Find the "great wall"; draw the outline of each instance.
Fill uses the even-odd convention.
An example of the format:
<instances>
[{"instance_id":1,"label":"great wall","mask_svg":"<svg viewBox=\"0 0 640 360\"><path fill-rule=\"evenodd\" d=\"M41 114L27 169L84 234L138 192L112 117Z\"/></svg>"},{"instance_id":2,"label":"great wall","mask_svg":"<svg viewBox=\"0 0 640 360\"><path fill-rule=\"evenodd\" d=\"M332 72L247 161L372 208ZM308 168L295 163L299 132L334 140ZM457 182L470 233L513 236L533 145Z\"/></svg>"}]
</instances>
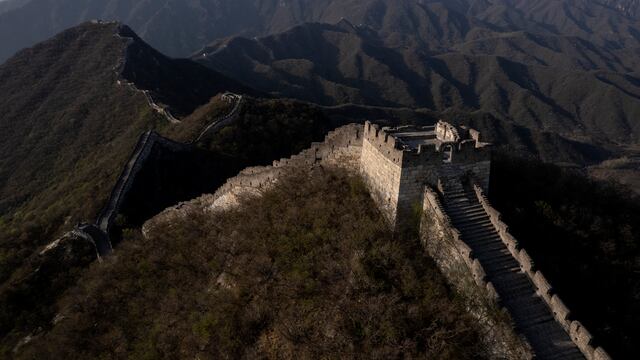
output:
<instances>
[{"instance_id":1,"label":"great wall","mask_svg":"<svg viewBox=\"0 0 640 360\"><path fill-rule=\"evenodd\" d=\"M312 143L310 148L290 158L274 161L272 166L250 167L230 179L214 193L169 208L144 224L142 231L145 236L154 224L185 216L195 207L213 211L221 211L237 205L242 197L256 195L276 184L281 176L294 169L322 166L336 166L361 175L368 186L374 200L390 227L397 232L414 227L427 252L436 262L453 287L462 292L467 292L468 310L486 326L485 340L498 358L570 359L605 360L611 358L595 341L587 329L575 319L540 271L535 268L534 261L509 232L499 213L490 204L485 195L489 188L491 161L491 145L481 141L479 131L441 121L432 126L383 128L371 123L346 125L329 133L323 142ZM99 259L114 251L109 237L110 229L137 175L155 146L165 146L179 151L197 142L205 136L229 124L237 118L243 100L242 96L226 93L222 100L235 103L231 111L208 124L193 141L183 144L166 139L151 130L142 134L114 187L107 203L93 224L80 224L68 234L93 242ZM514 327L502 325L491 313L500 308L507 310ZM142 91L152 108L173 123L178 122L165 109L156 105L147 92ZM59 245L57 241L48 246L43 253Z\"/></svg>"},{"instance_id":2,"label":"great wall","mask_svg":"<svg viewBox=\"0 0 640 360\"><path fill-rule=\"evenodd\" d=\"M176 151L186 150L199 140L206 134L216 130L234 120L237 116L241 108L243 96L225 92L221 97L223 101L234 104L229 112L214 119L197 138L186 144L176 142L161 136L154 131L147 131L141 135L114 186L107 202L93 223L84 223L80 224L68 234L90 240L95 246L98 259L113 252L113 245L110 238L110 231L116 217L136 178L155 146L159 146ZM58 239L49 246L59 243Z\"/></svg>"},{"instance_id":3,"label":"great wall","mask_svg":"<svg viewBox=\"0 0 640 360\"><path fill-rule=\"evenodd\" d=\"M416 224L409 219L421 214L418 232L427 253L433 258L454 288L472 293L470 300L477 302L480 306L468 306L470 312L487 324L487 339L497 357L509 353L516 358L605 360L611 358L579 321L575 319L540 271L535 269L534 261L509 232L499 215L484 196L489 187L491 158L490 145L481 141L479 131L439 121L435 126L383 128L369 122L363 126L354 124L341 127L329 133L324 142L312 144L310 148L290 158L276 161L270 166L248 168L229 180L213 194L169 208L143 225L144 236L159 222L172 221L177 217L187 216L194 207L210 211L221 211L237 205L243 196L254 196L276 184L279 177L295 168L319 166L336 166L361 174L369 187L373 198L391 227L397 231ZM510 329L500 326L491 314L493 308L506 310L514 326Z\"/></svg>"}]
</instances>

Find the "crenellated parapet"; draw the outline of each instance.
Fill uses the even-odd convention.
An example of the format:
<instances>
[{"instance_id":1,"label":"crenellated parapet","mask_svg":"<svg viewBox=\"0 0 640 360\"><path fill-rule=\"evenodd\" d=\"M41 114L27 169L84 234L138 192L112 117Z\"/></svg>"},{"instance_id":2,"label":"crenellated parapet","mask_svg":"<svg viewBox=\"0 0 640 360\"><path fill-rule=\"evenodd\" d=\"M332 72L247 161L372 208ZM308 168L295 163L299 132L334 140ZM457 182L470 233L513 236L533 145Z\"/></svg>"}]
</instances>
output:
<instances>
[{"instance_id":1,"label":"crenellated parapet","mask_svg":"<svg viewBox=\"0 0 640 360\"><path fill-rule=\"evenodd\" d=\"M318 165L334 165L358 172L363 129L362 125L356 124L349 124L328 133L323 142L315 142L308 148L293 156L274 161L271 166L262 166L250 167L243 170L236 176L227 180L225 184L217 190L213 197L211 208L216 209L224 209L237 204L240 196L254 194L258 194L274 185L282 175L290 171L294 168L307 168Z\"/></svg>"},{"instance_id":2,"label":"crenellated parapet","mask_svg":"<svg viewBox=\"0 0 640 360\"><path fill-rule=\"evenodd\" d=\"M489 160L490 156L490 144L480 141L480 134L477 130L464 127L458 127L440 120L435 126L416 126L382 127L368 121L365 124L365 139L369 142L386 158L398 166L406 167L430 164L435 165L440 165L444 163L459 163ZM452 155L446 159L445 155Z\"/></svg>"},{"instance_id":3,"label":"crenellated parapet","mask_svg":"<svg viewBox=\"0 0 640 360\"><path fill-rule=\"evenodd\" d=\"M474 185L474 190L478 201L489 216L491 222L505 246L516 260L520 266L521 271L525 273L535 287L537 293L544 301L551 311L555 319L569 335L571 339L580 350L587 360L610 360L611 358L603 348L598 346L590 332L584 327L582 323L574 318L570 310L563 302L550 283L540 270L536 268L535 263L525 249L521 247L517 240L510 234L508 226L502 221L501 215L490 203L484 192L478 185Z\"/></svg>"},{"instance_id":4,"label":"crenellated parapet","mask_svg":"<svg viewBox=\"0 0 640 360\"><path fill-rule=\"evenodd\" d=\"M383 213L392 226L396 227L405 218L411 215L412 209L423 201L423 189L426 184L436 189L439 184L450 178L458 178L470 175L480 180L482 185L488 188L489 180L491 154L489 144L481 141L479 132L465 127L453 125L440 120L437 124L430 126L413 126L383 127L366 121L364 128L364 139L361 166L362 173Z\"/></svg>"}]
</instances>

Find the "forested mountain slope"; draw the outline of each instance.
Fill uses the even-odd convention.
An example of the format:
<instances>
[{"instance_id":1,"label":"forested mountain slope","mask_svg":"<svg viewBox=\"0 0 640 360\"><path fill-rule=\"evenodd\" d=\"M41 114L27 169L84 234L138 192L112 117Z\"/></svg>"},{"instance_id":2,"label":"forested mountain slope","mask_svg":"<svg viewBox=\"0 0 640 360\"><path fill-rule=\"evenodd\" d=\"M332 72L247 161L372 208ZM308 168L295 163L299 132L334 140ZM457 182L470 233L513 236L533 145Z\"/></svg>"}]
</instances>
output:
<instances>
[{"instance_id":1,"label":"forested mountain slope","mask_svg":"<svg viewBox=\"0 0 640 360\"><path fill-rule=\"evenodd\" d=\"M132 357L222 359L237 358L394 358L403 356L448 359L488 359L487 350L480 341L481 329L446 283L431 259L414 255L419 252L419 242L397 241L386 227L361 179L331 169L301 170L259 198L246 199L239 209L214 213L203 208L192 211L182 219L157 224L146 237L131 232L117 255L89 269L74 288L58 301L59 321L20 349L16 359L51 357L127 359Z\"/></svg>"},{"instance_id":2,"label":"forested mountain slope","mask_svg":"<svg viewBox=\"0 0 640 360\"><path fill-rule=\"evenodd\" d=\"M177 113L189 113L219 92L246 89L240 85L192 62L170 60L147 46L126 27L115 23L104 24L88 23L64 32L48 41L21 52L0 67L0 107L2 113L0 123L0 280L6 280L17 265L40 245L49 242L62 229L67 230L81 220L93 219L104 203L140 134L148 129L163 129L171 126L169 119L152 109L148 101ZM140 89L150 90L146 96Z\"/></svg>"},{"instance_id":3,"label":"forested mountain slope","mask_svg":"<svg viewBox=\"0 0 640 360\"><path fill-rule=\"evenodd\" d=\"M550 66L544 64L554 62L553 55L537 64L519 62L502 56L479 54L472 50L467 53L453 52L431 55L404 48L391 49L378 44L376 35L343 21L336 25L305 24L280 34L258 39L234 38L208 47L205 54L197 57L199 61L245 82L251 81L256 88L281 96L299 98L328 105L347 103L394 106L422 107L438 111L455 110L470 112L479 111L491 114L498 119L517 124L530 129L549 131L575 139L587 139L592 142L637 143L640 139L640 123L633 120L640 116L640 77L604 70L593 70L597 65L586 65L581 69L576 63L589 60L578 49L574 55L560 56L564 65ZM596 48L592 49L605 68L606 62ZM613 62L612 67L624 68L625 64ZM546 55L536 51L538 57Z\"/></svg>"},{"instance_id":4,"label":"forested mountain slope","mask_svg":"<svg viewBox=\"0 0 640 360\"><path fill-rule=\"evenodd\" d=\"M215 39L235 35L259 36L276 33L305 22L335 23L344 18L355 24L364 24L379 32L388 46L414 45L431 50L441 50L457 43L491 36L495 32L509 32L523 30L548 35L562 35L579 36L594 43L614 48L638 46L638 0L539 0L535 1L515 0L425 0L397 0L393 1L371 0L223 0L203 0L188 2L177 0L9 0L9 6L23 2L27 3L0 16L0 61L22 48L43 40L64 29L91 19L119 20L129 25L154 47L172 56L186 56Z\"/></svg>"}]
</instances>

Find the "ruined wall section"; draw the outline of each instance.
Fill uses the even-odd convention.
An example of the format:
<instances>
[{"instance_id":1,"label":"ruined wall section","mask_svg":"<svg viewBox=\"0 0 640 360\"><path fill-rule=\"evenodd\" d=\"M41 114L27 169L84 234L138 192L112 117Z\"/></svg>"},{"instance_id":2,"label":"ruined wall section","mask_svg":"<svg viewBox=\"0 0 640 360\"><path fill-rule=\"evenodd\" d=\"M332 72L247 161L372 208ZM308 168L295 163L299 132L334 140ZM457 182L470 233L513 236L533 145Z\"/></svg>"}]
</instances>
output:
<instances>
[{"instance_id":1,"label":"ruined wall section","mask_svg":"<svg viewBox=\"0 0 640 360\"><path fill-rule=\"evenodd\" d=\"M486 281L486 274L480 262L475 258L471 249L461 238L460 233L454 228L437 195L432 189L427 186L424 190L424 201L422 205L423 214L420 226L420 239L427 252L435 261L441 271L458 294L462 296L469 311L478 321L484 330L483 337L492 358L511 359L532 359L533 355L530 346L524 338L516 334L512 325L512 320L508 314L500 309L499 303L500 299L492 283Z\"/></svg>"},{"instance_id":2,"label":"ruined wall section","mask_svg":"<svg viewBox=\"0 0 640 360\"><path fill-rule=\"evenodd\" d=\"M311 147L290 158L274 161L272 166L249 167L241 171L237 176L230 179L216 191L211 200L210 209L226 209L237 205L242 196L256 195L274 185L282 175L294 168L308 168L319 164L331 166L338 166L354 172L358 172L362 148L362 138L363 126L356 124L349 124L328 133L323 142L313 142Z\"/></svg>"},{"instance_id":3,"label":"ruined wall section","mask_svg":"<svg viewBox=\"0 0 640 360\"><path fill-rule=\"evenodd\" d=\"M496 209L492 207L483 190L480 186L474 184L474 190L479 201L490 218L501 239L507 246L509 250L520 265L522 271L526 273L529 278L536 288L538 293L549 307L558 323L567 331L573 341L588 360L610 360L611 358L603 348L598 346L590 332L578 321L573 319L569 309L555 292L553 288L541 271L536 269L534 262L525 249L521 248L518 242L509 232L508 226L501 219L501 215Z\"/></svg>"}]
</instances>

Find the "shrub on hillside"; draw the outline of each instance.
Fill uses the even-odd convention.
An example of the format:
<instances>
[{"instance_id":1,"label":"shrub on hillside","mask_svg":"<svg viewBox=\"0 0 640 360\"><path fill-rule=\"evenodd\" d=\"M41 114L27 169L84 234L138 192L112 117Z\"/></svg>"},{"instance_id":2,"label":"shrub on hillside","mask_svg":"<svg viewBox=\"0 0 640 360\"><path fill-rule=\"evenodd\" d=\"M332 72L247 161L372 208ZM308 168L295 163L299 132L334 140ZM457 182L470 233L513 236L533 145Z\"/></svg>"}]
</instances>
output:
<instances>
[{"instance_id":1,"label":"shrub on hillside","mask_svg":"<svg viewBox=\"0 0 640 360\"><path fill-rule=\"evenodd\" d=\"M375 358L422 357L444 359L483 358L483 353L474 321L454 298L434 264L422 254L419 242L393 238L360 179L336 171L318 169L313 174L299 173L281 181L277 187L264 193L262 197L244 199L240 208L222 213L196 212L184 218L155 226L147 239L139 235L125 241L114 256L103 264L95 264L74 289L59 304L64 319L20 354L24 358L47 356L57 358L198 358L203 359L260 358Z\"/></svg>"}]
</instances>

